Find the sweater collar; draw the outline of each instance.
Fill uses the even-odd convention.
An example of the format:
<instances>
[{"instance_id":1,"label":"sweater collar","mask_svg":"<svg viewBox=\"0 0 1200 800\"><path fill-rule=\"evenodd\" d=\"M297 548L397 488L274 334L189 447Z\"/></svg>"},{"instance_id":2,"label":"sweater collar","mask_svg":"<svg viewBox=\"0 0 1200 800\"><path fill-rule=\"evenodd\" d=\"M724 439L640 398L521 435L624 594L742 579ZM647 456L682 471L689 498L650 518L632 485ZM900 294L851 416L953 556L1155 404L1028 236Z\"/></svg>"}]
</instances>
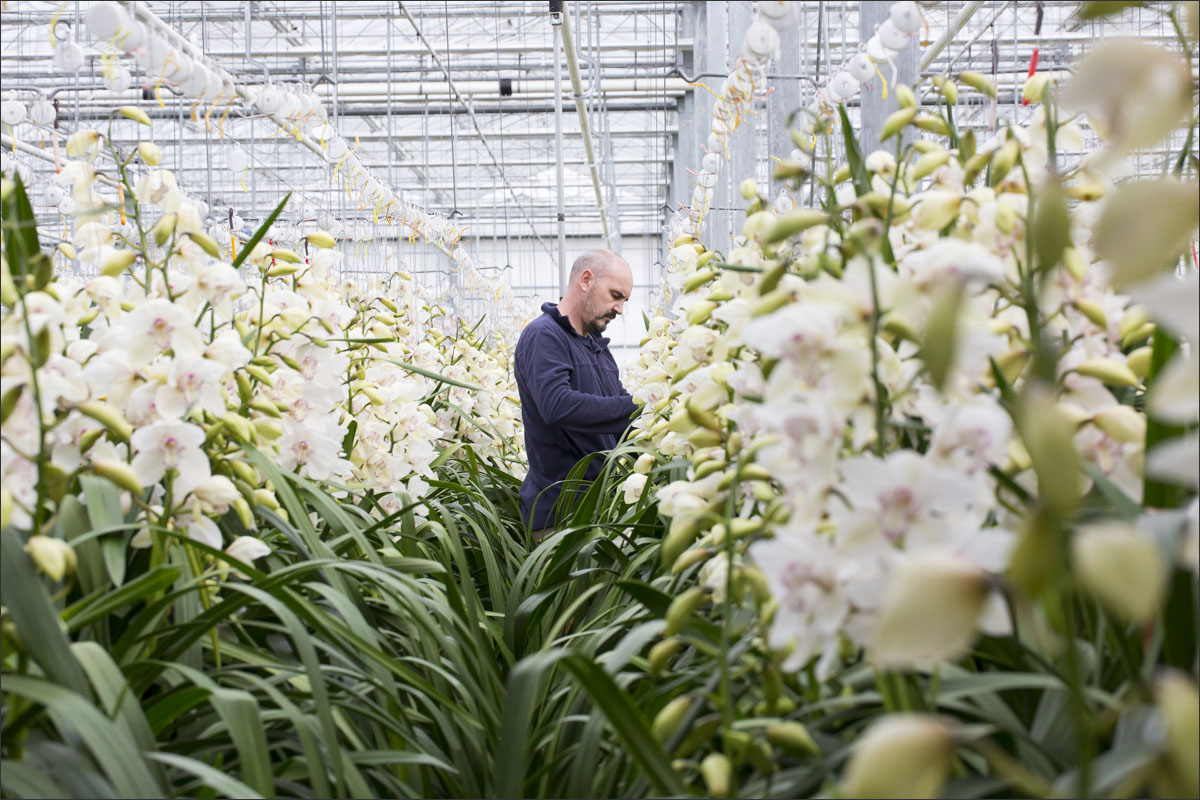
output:
<instances>
[{"instance_id":1,"label":"sweater collar","mask_svg":"<svg viewBox=\"0 0 1200 800\"><path fill-rule=\"evenodd\" d=\"M562 315L555 303L546 302L541 305L541 310L550 316L561 326L572 335L587 341L593 350L598 351L608 346L611 339L593 334L589 334L585 336L580 335L574 328L568 317Z\"/></svg>"}]
</instances>

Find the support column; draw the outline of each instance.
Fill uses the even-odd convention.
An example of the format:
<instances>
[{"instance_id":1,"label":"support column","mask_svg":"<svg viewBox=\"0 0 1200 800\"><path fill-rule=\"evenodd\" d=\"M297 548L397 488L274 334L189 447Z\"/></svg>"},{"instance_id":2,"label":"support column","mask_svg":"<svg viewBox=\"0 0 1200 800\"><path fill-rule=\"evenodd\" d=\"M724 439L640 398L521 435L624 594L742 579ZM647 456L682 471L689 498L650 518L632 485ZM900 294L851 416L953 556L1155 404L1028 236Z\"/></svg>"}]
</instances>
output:
<instances>
[{"instance_id":1,"label":"support column","mask_svg":"<svg viewBox=\"0 0 1200 800\"><path fill-rule=\"evenodd\" d=\"M767 102L768 122L768 155L784 159L794 148L786 123L788 115L801 106L801 81L798 77L778 78L770 83L774 91ZM770 72L781 75L796 76L802 74L800 56L801 30L797 25L780 32L780 49L778 58L771 65ZM774 191L779 187L771 186Z\"/></svg>"},{"instance_id":2,"label":"support column","mask_svg":"<svg viewBox=\"0 0 1200 800\"><path fill-rule=\"evenodd\" d=\"M739 194L740 182L746 178L754 178L757 182L757 132L755 128L758 117L746 114L737 129L730 137L730 160L718 186L724 184L725 190L724 200L716 199L727 211L723 212L725 227L717 247L727 253L731 249L732 239L740 235L745 219L744 210L748 203ZM727 73L740 58L743 39L754 18L752 0L733 0L728 3Z\"/></svg>"},{"instance_id":3,"label":"support column","mask_svg":"<svg viewBox=\"0 0 1200 800\"><path fill-rule=\"evenodd\" d=\"M880 65L881 72L889 77L889 90L887 100L882 98L882 83L877 78L869 83L870 89L865 86L860 96L860 142L865 155L880 148L879 137L883 122L889 114L899 109L890 75L890 66ZM864 48L867 41L874 33L880 24L889 17L890 4L881 2L866 2L859 5L859 34ZM919 38L919 34L912 36L908 44L897 56L894 61L897 68L897 77L895 83L914 85L917 73Z\"/></svg>"},{"instance_id":4,"label":"support column","mask_svg":"<svg viewBox=\"0 0 1200 800\"><path fill-rule=\"evenodd\" d=\"M728 25L726 20L728 4L694 0L692 4L695 21L694 37L696 57L697 80L708 83L715 92L729 71L727 60ZM728 191L730 165L725 165L714 188L713 207L706 216L703 241L710 247L727 251L728 214L718 209L727 205L725 199ZM715 97L702 87L694 87L691 94L694 104L694 127L699 145L705 145L711 128L713 111L716 103ZM684 153L685 167L698 171L701 157L699 147L692 153ZM681 201L691 204L690 187L694 185L694 179L688 175L689 190Z\"/></svg>"}]
</instances>

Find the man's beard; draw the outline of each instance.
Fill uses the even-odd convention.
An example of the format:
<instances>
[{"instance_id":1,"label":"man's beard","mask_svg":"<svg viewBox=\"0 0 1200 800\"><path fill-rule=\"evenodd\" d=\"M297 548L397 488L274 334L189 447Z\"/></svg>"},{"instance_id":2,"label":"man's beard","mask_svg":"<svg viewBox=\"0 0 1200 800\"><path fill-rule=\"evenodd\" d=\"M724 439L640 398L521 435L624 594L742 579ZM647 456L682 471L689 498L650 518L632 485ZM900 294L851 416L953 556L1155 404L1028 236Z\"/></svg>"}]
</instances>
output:
<instances>
[{"instance_id":1,"label":"man's beard","mask_svg":"<svg viewBox=\"0 0 1200 800\"><path fill-rule=\"evenodd\" d=\"M586 324L587 330L589 334L600 335L606 330L607 324L615 318L615 314L610 313L590 319Z\"/></svg>"},{"instance_id":2,"label":"man's beard","mask_svg":"<svg viewBox=\"0 0 1200 800\"><path fill-rule=\"evenodd\" d=\"M585 303L586 319L585 326L589 334L599 335L603 333L608 323L617 317L615 313L610 311L605 313L599 314L594 313L591 309L587 309Z\"/></svg>"}]
</instances>

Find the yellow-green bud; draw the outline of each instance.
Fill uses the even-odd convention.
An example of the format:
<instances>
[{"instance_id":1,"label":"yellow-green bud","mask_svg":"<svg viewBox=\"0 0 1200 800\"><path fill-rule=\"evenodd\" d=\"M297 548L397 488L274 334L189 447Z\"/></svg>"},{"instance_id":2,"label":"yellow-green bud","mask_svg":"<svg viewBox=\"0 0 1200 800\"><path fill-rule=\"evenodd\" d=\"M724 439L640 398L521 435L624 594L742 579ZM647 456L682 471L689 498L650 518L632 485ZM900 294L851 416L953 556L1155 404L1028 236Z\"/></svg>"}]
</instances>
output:
<instances>
[{"instance_id":1,"label":"yellow-green bud","mask_svg":"<svg viewBox=\"0 0 1200 800\"><path fill-rule=\"evenodd\" d=\"M137 476L127 464L118 461L105 459L94 459L92 463L92 470L98 475L107 479L119 487L139 496L143 489Z\"/></svg>"},{"instance_id":2,"label":"yellow-green bud","mask_svg":"<svg viewBox=\"0 0 1200 800\"><path fill-rule=\"evenodd\" d=\"M26 541L24 548L38 568L53 580L58 583L75 572L77 561L75 551L67 542L57 538L35 534Z\"/></svg>"},{"instance_id":3,"label":"yellow-green bud","mask_svg":"<svg viewBox=\"0 0 1200 800\"><path fill-rule=\"evenodd\" d=\"M127 248L122 248L115 251L107 257L101 266L100 273L105 276L112 277L118 276L125 272L133 263L137 258L138 254L135 250Z\"/></svg>"},{"instance_id":4,"label":"yellow-green bud","mask_svg":"<svg viewBox=\"0 0 1200 800\"><path fill-rule=\"evenodd\" d=\"M667 703L656 715L652 723L652 734L659 743L664 743L673 735L693 701L687 695L676 697Z\"/></svg>"},{"instance_id":5,"label":"yellow-green bud","mask_svg":"<svg viewBox=\"0 0 1200 800\"><path fill-rule=\"evenodd\" d=\"M134 106L123 106L118 109L121 116L140 123L147 126L151 126L151 121L148 115L142 110Z\"/></svg>"},{"instance_id":6,"label":"yellow-green bud","mask_svg":"<svg viewBox=\"0 0 1200 800\"><path fill-rule=\"evenodd\" d=\"M159 247L164 246L171 237L175 230L178 218L176 213L165 213L158 221L155 225L152 232L153 238L155 242Z\"/></svg>"}]
</instances>

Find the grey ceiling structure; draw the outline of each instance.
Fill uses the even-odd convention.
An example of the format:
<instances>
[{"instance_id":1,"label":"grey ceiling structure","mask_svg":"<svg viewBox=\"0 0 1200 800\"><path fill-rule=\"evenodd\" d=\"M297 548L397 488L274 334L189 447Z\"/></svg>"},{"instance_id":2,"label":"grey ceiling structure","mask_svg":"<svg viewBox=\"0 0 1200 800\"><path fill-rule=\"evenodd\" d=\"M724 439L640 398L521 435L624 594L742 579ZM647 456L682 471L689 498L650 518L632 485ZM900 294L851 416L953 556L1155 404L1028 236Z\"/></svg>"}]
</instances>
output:
<instances>
[{"instance_id":1,"label":"grey ceiling structure","mask_svg":"<svg viewBox=\"0 0 1200 800\"><path fill-rule=\"evenodd\" d=\"M152 0L127 5L154 15L241 82L310 86L358 157L397 197L452 220L479 263L505 277L518 296L553 300L560 279L559 233L567 239L566 254L610 241L629 256L648 307L664 252L663 223L692 190L713 103L703 85L728 75L753 14L753 2L576 0L565 4L565 17L578 69L578 99L548 3L541 0L506 2L339 0L259 0L248 2ZM289 191L303 197L284 221L298 227L305 210L339 220L356 270L385 273L402 264L465 310L486 310L487 299L456 283L443 252L388 233L332 179L330 165L251 109L209 109L160 86L161 104L150 96L158 79L133 65L130 85L113 92L103 84L112 49L91 37L85 24L88 1L7 0L0 18L0 61L5 96L52 99L59 114L53 130L25 125L4 133L6 157L46 172L51 137L103 122L114 108L135 101L153 117L150 131L120 128L118 142L131 146L134 135L156 141L183 188L206 203L214 220L238 216L251 230ZM1033 111L1021 103L1021 89L1037 49L1039 71L1060 75L1099 39L1117 32L1175 48L1177 35L1160 7L1130 9L1104 22L1076 24L1077 2L922 2L928 25L913 44L904 79L971 69L993 76L1001 92L996 105L965 98L958 122L986 133L1009 121L1024 122ZM782 34L780 51L768 70L771 95L760 102L735 141L709 230L717 244L740 228L736 181L753 174L772 195L771 160L791 152L785 117L856 52L889 4L805 0L798 27ZM51 36L80 43L86 57L77 73L57 70L51 60ZM849 109L854 125L870 129L880 110L860 110L857 99ZM1139 171L1157 171L1166 149L1139 162ZM618 339L627 345L640 339L640 322ZM56 225L54 209L38 209Z\"/></svg>"}]
</instances>

